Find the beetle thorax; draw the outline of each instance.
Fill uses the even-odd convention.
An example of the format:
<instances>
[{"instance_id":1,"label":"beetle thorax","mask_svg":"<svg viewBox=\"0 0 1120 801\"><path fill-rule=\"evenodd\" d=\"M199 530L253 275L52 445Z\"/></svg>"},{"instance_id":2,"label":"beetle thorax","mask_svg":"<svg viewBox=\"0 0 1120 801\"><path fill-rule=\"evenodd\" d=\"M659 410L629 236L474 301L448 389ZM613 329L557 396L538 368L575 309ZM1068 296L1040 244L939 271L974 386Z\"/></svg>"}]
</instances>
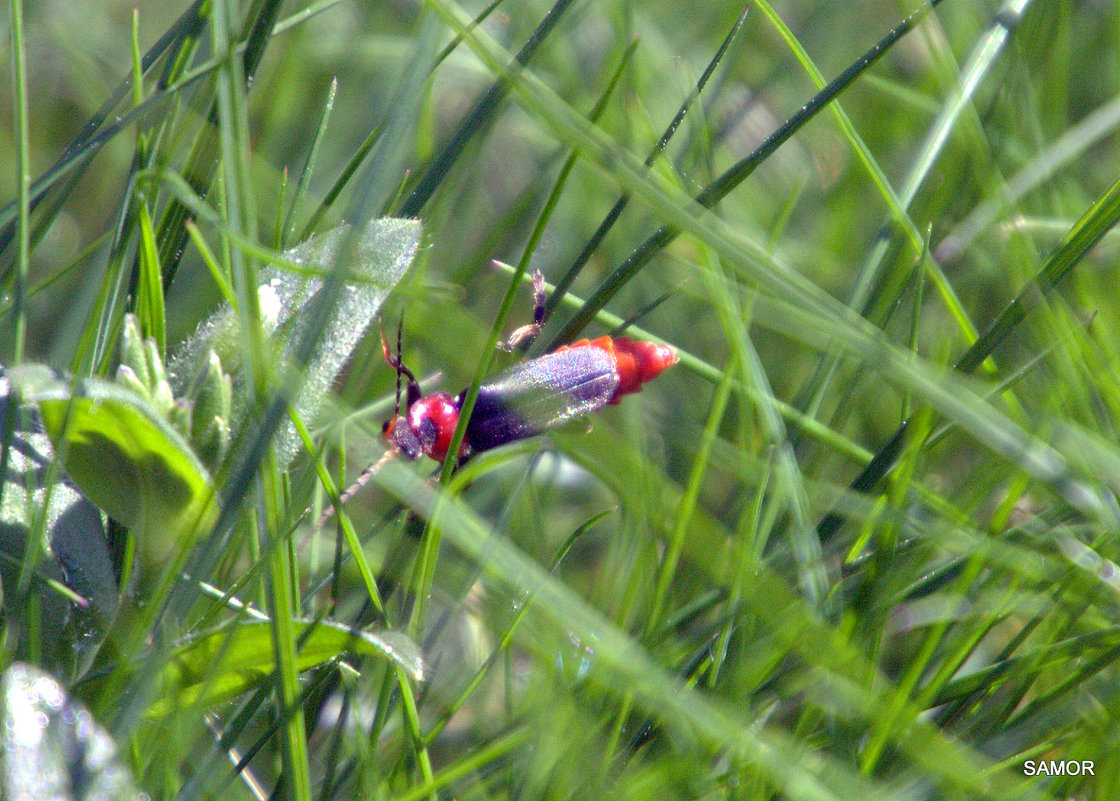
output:
<instances>
[{"instance_id":1,"label":"beetle thorax","mask_svg":"<svg viewBox=\"0 0 1120 801\"><path fill-rule=\"evenodd\" d=\"M442 460L448 451L459 417L459 407L456 401L448 392L435 392L421 398L411 405L407 412L408 425L419 441L426 455L437 460Z\"/></svg>"}]
</instances>

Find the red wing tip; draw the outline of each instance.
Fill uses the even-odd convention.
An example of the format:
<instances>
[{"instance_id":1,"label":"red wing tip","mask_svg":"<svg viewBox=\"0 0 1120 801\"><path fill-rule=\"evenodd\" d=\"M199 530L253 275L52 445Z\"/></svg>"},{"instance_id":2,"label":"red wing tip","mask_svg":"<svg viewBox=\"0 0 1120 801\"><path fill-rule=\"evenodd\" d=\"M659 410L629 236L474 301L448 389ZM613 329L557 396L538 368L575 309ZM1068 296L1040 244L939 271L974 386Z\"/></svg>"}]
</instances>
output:
<instances>
[{"instance_id":1,"label":"red wing tip","mask_svg":"<svg viewBox=\"0 0 1120 801\"><path fill-rule=\"evenodd\" d=\"M642 364L643 368L642 372L649 375L648 380L679 361L679 357L675 348L666 344L642 340L626 342L626 349L636 355Z\"/></svg>"},{"instance_id":2,"label":"red wing tip","mask_svg":"<svg viewBox=\"0 0 1120 801\"><path fill-rule=\"evenodd\" d=\"M643 384L652 380L665 370L680 361L676 350L671 346L644 340L633 340L627 337L620 337L613 340L612 349L620 379L620 385L616 397L638 391Z\"/></svg>"},{"instance_id":3,"label":"red wing tip","mask_svg":"<svg viewBox=\"0 0 1120 801\"><path fill-rule=\"evenodd\" d=\"M657 344L658 353L666 368L679 362L679 356L675 348L669 345L663 344Z\"/></svg>"}]
</instances>

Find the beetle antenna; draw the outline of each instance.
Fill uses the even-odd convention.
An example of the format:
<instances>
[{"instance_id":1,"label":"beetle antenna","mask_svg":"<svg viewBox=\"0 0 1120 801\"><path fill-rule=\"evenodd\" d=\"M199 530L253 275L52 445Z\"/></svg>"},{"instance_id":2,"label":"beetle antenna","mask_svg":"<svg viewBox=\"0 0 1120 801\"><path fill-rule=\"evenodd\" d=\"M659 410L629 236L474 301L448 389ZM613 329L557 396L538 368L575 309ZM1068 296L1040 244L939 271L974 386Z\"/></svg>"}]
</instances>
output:
<instances>
[{"instance_id":1,"label":"beetle antenna","mask_svg":"<svg viewBox=\"0 0 1120 801\"><path fill-rule=\"evenodd\" d=\"M396 384L395 397L394 418L399 417L401 394L401 378L403 367L402 360L402 352L403 348L402 343L403 319L403 314L399 319L397 337L396 360Z\"/></svg>"},{"instance_id":2,"label":"beetle antenna","mask_svg":"<svg viewBox=\"0 0 1120 801\"><path fill-rule=\"evenodd\" d=\"M383 355L388 364L396 370L396 403L394 413L394 418L399 415L401 403L401 374L408 380L406 395L406 410L417 400L422 396L419 382L411 370L403 363L401 355L402 347L403 315L398 325L397 352L395 357L390 351L382 329L381 334L381 342Z\"/></svg>"},{"instance_id":3,"label":"beetle antenna","mask_svg":"<svg viewBox=\"0 0 1120 801\"><path fill-rule=\"evenodd\" d=\"M377 462L365 468L359 475L354 482L339 494L337 506L332 503L326 507L315 524L315 528L320 528L352 497L388 462L397 454L397 450L389 450L381 456Z\"/></svg>"}]
</instances>

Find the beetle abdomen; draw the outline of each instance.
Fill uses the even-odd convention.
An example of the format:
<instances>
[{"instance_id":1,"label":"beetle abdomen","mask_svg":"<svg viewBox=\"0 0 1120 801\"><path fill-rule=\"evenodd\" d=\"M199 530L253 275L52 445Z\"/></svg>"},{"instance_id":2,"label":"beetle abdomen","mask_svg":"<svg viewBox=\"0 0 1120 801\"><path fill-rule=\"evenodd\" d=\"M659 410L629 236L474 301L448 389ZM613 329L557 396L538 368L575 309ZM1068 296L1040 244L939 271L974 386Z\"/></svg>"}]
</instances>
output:
<instances>
[{"instance_id":1,"label":"beetle abdomen","mask_svg":"<svg viewBox=\"0 0 1120 801\"><path fill-rule=\"evenodd\" d=\"M481 387L466 435L471 452L479 452L516 440L533 436L573 419L593 413L613 400L619 390L619 375L611 354L599 347L580 344L511 367Z\"/></svg>"}]
</instances>

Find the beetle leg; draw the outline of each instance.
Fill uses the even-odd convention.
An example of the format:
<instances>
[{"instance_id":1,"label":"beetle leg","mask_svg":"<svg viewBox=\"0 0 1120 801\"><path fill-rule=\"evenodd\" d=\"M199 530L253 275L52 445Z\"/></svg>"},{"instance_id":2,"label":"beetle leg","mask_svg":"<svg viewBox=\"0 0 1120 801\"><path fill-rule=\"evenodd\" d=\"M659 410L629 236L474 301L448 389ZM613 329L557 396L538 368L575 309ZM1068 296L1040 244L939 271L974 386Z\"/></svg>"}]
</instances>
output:
<instances>
[{"instance_id":1,"label":"beetle leg","mask_svg":"<svg viewBox=\"0 0 1120 801\"><path fill-rule=\"evenodd\" d=\"M534 312L533 323L516 329L507 341L498 345L499 348L507 352L511 352L518 347L528 347L542 330L545 318L547 296L544 278L540 270L535 270L532 281L534 297Z\"/></svg>"}]
</instances>

